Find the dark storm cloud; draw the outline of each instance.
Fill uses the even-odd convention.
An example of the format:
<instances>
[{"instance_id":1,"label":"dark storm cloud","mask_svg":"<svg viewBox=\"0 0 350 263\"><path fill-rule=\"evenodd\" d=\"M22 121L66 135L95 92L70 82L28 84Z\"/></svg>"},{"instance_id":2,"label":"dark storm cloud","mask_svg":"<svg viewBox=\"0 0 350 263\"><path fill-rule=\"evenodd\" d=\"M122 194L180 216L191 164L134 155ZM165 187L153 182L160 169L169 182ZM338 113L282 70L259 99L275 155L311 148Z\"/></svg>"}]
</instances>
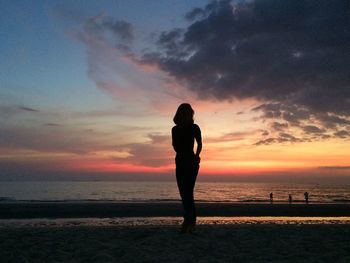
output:
<instances>
[{"instance_id":1,"label":"dark storm cloud","mask_svg":"<svg viewBox=\"0 0 350 263\"><path fill-rule=\"evenodd\" d=\"M170 30L159 35L157 51L144 55L144 63L156 64L180 83L198 94L199 98L221 100L255 98L264 102L255 111L261 112L263 119L281 120L307 133L317 130L308 126L318 127L322 131L326 129L337 133L341 128L349 129L350 105L350 51L350 2L343 0L314 0L296 1L274 0L261 0L236 3L229 1L215 1L203 8L195 8L185 16L190 22L187 28ZM279 142L285 139L279 138L267 141Z\"/></svg>"},{"instance_id":2,"label":"dark storm cloud","mask_svg":"<svg viewBox=\"0 0 350 263\"><path fill-rule=\"evenodd\" d=\"M350 125L350 120L347 119L343 116L339 116L327 114L320 114L319 113L318 118L322 123L325 126L329 128L332 128L336 126L337 125L341 125L346 126Z\"/></svg>"},{"instance_id":3,"label":"dark storm cloud","mask_svg":"<svg viewBox=\"0 0 350 263\"><path fill-rule=\"evenodd\" d=\"M196 19L197 18L203 18L206 14L205 10L204 10L201 8L195 8L193 9L185 15L185 18L190 21L192 21Z\"/></svg>"}]
</instances>

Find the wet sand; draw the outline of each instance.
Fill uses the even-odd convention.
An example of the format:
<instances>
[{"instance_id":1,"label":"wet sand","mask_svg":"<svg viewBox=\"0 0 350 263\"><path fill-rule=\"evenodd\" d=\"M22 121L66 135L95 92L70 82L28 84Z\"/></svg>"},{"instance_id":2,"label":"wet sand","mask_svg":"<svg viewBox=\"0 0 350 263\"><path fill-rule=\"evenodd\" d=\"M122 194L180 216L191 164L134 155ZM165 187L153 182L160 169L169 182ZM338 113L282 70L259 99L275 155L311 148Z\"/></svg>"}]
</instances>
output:
<instances>
[{"instance_id":1,"label":"wet sand","mask_svg":"<svg viewBox=\"0 0 350 263\"><path fill-rule=\"evenodd\" d=\"M174 216L181 216L182 212L181 203L169 202L151 203L147 202L143 203L113 202L94 202L4 202L0 203L0 219L23 218L69 218L102 217L151 217ZM238 216L350 216L350 203L339 204L337 203L327 204L322 204L318 203L310 204L297 203L295 204L281 203L277 204L259 203L196 203L198 216L229 216L233 217Z\"/></svg>"}]
</instances>

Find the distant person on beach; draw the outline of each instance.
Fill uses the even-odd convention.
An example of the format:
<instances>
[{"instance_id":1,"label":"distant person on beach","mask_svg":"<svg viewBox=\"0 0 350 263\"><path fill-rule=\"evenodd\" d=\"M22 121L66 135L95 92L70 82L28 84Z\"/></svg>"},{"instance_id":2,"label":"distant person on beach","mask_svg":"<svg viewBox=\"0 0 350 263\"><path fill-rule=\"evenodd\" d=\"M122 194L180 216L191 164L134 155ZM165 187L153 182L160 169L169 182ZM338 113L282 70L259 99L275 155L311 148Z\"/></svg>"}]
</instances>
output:
<instances>
[{"instance_id":1,"label":"distant person on beach","mask_svg":"<svg viewBox=\"0 0 350 263\"><path fill-rule=\"evenodd\" d=\"M307 192L304 193L305 201L308 205L309 199L309 193Z\"/></svg>"},{"instance_id":2,"label":"distant person on beach","mask_svg":"<svg viewBox=\"0 0 350 263\"><path fill-rule=\"evenodd\" d=\"M194 115L194 111L189 103L183 103L178 108L173 120L176 125L172 129L172 144L176 154L175 162L176 164L176 178L179 191L182 201L184 212L184 219L181 230L181 233L192 232L196 224L196 215L194 199L194 188L197 176L199 170L200 156L199 156L202 149L202 144L201 131L198 125L194 123L193 117ZM196 152L194 154L194 140L196 140L197 146Z\"/></svg>"},{"instance_id":3,"label":"distant person on beach","mask_svg":"<svg viewBox=\"0 0 350 263\"><path fill-rule=\"evenodd\" d=\"M292 202L292 195L290 193L288 198L289 200L290 205Z\"/></svg>"},{"instance_id":4,"label":"distant person on beach","mask_svg":"<svg viewBox=\"0 0 350 263\"><path fill-rule=\"evenodd\" d=\"M272 191L269 195L270 199L270 203L274 202L273 201L273 194Z\"/></svg>"}]
</instances>

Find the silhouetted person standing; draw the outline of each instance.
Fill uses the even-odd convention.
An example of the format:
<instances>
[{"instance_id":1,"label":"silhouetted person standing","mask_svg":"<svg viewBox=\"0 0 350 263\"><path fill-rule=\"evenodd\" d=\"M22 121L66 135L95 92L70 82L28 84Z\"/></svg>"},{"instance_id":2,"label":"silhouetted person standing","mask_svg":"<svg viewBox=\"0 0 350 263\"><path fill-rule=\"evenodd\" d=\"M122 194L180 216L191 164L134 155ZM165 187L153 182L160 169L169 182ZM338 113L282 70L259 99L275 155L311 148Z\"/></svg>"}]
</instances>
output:
<instances>
[{"instance_id":1,"label":"silhouetted person standing","mask_svg":"<svg viewBox=\"0 0 350 263\"><path fill-rule=\"evenodd\" d=\"M308 205L309 199L309 193L307 192L304 193L305 201Z\"/></svg>"},{"instance_id":2,"label":"silhouetted person standing","mask_svg":"<svg viewBox=\"0 0 350 263\"><path fill-rule=\"evenodd\" d=\"M270 203L273 203L273 195L272 191L269 195L270 199Z\"/></svg>"},{"instance_id":3,"label":"silhouetted person standing","mask_svg":"<svg viewBox=\"0 0 350 263\"><path fill-rule=\"evenodd\" d=\"M290 205L292 202L292 195L290 193L288 198L289 200Z\"/></svg>"},{"instance_id":4,"label":"silhouetted person standing","mask_svg":"<svg viewBox=\"0 0 350 263\"><path fill-rule=\"evenodd\" d=\"M172 129L172 143L173 147L176 152L176 156L175 160L176 166L176 175L177 183L182 201L184 212L184 220L181 231L184 233L192 231L196 223L196 214L194 200L194 195L193 193L196 180L199 169L200 157L199 157L202 147L201 131L198 125L194 124L193 115L194 117L194 112L190 104L186 103L182 103L178 108L173 120L176 125ZM194 154L194 139L197 143L197 148Z\"/></svg>"}]
</instances>

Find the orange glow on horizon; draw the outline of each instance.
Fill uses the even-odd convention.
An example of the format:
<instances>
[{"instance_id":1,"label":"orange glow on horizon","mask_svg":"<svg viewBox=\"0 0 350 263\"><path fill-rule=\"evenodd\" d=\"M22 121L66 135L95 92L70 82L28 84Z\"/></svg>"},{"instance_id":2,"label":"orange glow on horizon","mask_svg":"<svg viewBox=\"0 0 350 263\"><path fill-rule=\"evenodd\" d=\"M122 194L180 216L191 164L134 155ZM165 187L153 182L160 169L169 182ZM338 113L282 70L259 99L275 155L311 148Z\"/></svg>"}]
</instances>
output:
<instances>
[{"instance_id":1,"label":"orange glow on horizon","mask_svg":"<svg viewBox=\"0 0 350 263\"><path fill-rule=\"evenodd\" d=\"M65 165L64 169L71 171L75 171L96 172L107 172L105 173L120 172L133 173L137 172L142 173L162 173L167 172L174 167L169 166L159 167L152 167L125 163L123 164L116 163L112 161L99 160L97 161L85 161L87 162L82 161L71 163Z\"/></svg>"}]
</instances>

